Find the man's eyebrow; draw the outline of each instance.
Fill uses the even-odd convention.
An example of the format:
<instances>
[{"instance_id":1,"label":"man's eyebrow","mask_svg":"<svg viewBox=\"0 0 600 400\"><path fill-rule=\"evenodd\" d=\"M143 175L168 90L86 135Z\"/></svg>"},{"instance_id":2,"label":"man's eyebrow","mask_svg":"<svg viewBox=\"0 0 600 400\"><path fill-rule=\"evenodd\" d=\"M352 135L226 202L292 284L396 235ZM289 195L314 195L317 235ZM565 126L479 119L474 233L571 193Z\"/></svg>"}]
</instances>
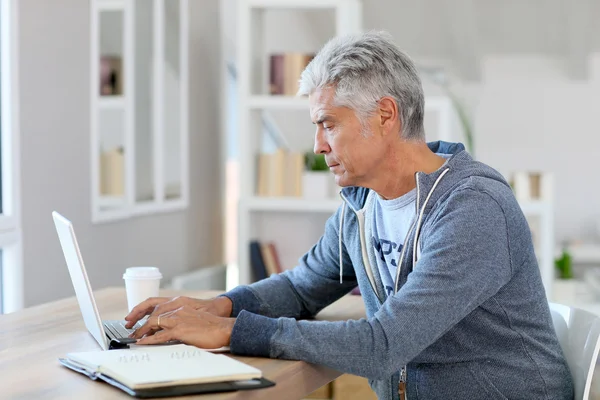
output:
<instances>
[{"instance_id":1,"label":"man's eyebrow","mask_svg":"<svg viewBox=\"0 0 600 400\"><path fill-rule=\"evenodd\" d=\"M320 124L331 119L331 116L327 115L322 115L312 124Z\"/></svg>"}]
</instances>

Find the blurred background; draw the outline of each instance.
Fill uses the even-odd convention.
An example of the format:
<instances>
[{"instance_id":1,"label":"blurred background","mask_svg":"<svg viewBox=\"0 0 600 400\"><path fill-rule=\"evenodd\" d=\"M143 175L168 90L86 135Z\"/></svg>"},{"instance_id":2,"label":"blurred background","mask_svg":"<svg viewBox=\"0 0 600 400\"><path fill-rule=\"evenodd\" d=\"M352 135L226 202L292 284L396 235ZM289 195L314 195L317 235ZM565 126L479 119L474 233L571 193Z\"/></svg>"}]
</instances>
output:
<instances>
[{"instance_id":1,"label":"blurred background","mask_svg":"<svg viewBox=\"0 0 600 400\"><path fill-rule=\"evenodd\" d=\"M531 227L542 275L549 299L600 311L600 181L596 172L600 137L596 120L600 109L600 27L593 22L600 16L600 1L530 0L525 1L294 0L0 0L1 141L2 211L0 222L0 247L2 251L1 310L7 312L74 295L51 217L53 209L72 219L93 288L123 285L122 272L129 266L149 265L161 268L164 287L224 290L290 268L319 239L325 222L341 203L333 180L318 158L310 157L314 128L309 119L307 98L294 97L300 72L324 43L334 35L384 29L416 62L426 91L426 138L462 142L476 159L496 168L509 180Z\"/></svg>"}]
</instances>

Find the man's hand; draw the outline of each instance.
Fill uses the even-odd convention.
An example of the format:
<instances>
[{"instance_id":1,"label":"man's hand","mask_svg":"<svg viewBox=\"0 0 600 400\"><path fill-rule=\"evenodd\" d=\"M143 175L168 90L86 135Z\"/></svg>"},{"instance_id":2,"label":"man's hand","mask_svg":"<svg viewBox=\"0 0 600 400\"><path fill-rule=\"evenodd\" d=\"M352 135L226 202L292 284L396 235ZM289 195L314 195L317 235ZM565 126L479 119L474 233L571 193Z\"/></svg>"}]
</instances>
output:
<instances>
[{"instance_id":1,"label":"man's hand","mask_svg":"<svg viewBox=\"0 0 600 400\"><path fill-rule=\"evenodd\" d=\"M235 322L235 318L227 318L219 317L204 311L199 311L188 306L184 306L176 310L168 312L164 314L150 317L143 326L134 333L134 338L140 338L137 343L141 345L165 343L174 340L178 340L186 344L193 345L200 348L209 349L219 348L230 344L231 333Z\"/></svg>"},{"instance_id":2,"label":"man's hand","mask_svg":"<svg viewBox=\"0 0 600 400\"><path fill-rule=\"evenodd\" d=\"M129 314L125 317L126 323L126 328L130 329L141 319L148 314L151 318L173 311L185 306L194 310L206 312L221 317L230 317L232 310L232 301L226 297L219 297L207 300L190 298L188 297L181 296L173 298L161 297L150 298L135 306Z\"/></svg>"}]
</instances>

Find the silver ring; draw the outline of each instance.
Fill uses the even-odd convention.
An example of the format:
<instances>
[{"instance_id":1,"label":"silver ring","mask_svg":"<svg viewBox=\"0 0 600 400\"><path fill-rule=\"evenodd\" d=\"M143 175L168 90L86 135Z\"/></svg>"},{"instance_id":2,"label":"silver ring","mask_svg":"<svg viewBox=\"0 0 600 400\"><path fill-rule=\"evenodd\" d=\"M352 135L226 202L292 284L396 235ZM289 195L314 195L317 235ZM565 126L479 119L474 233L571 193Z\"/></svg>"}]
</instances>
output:
<instances>
[{"instance_id":1,"label":"silver ring","mask_svg":"<svg viewBox=\"0 0 600 400\"><path fill-rule=\"evenodd\" d=\"M160 316L161 318L160 314L158 317L157 324L160 329Z\"/></svg>"}]
</instances>

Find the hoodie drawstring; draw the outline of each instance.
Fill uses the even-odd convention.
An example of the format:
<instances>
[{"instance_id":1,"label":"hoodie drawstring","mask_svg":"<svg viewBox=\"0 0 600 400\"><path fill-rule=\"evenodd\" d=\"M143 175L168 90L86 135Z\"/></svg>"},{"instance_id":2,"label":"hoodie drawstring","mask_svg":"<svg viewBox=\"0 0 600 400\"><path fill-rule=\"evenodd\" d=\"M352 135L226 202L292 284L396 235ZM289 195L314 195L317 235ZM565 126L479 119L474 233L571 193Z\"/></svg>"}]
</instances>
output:
<instances>
[{"instance_id":1,"label":"hoodie drawstring","mask_svg":"<svg viewBox=\"0 0 600 400\"><path fill-rule=\"evenodd\" d=\"M440 175L436 180L432 188L429 192L420 211L416 227L415 235L413 243L413 256L412 254L413 262L413 268L416 263L417 259L417 248L422 220L425 208L432 194L436 188L438 184L444 176L450 169L446 168Z\"/></svg>"},{"instance_id":2,"label":"hoodie drawstring","mask_svg":"<svg viewBox=\"0 0 600 400\"><path fill-rule=\"evenodd\" d=\"M429 192L419 213L415 229L415 235L413 243L413 268L417 260L417 249L421 225L424 212L426 206L437 186L446 173L448 173L450 169L446 168L436 180L432 188ZM343 200L342 204L342 208L340 213L339 232L338 236L339 240L339 275L340 283L343 283L343 232L344 216L347 203ZM402 256L399 261L402 262ZM396 286L398 282L396 282ZM399 274L399 267L398 272Z\"/></svg>"},{"instance_id":3,"label":"hoodie drawstring","mask_svg":"<svg viewBox=\"0 0 600 400\"><path fill-rule=\"evenodd\" d=\"M343 271L343 251L342 247L343 233L343 229L344 215L346 206L346 202L344 201L343 200L342 209L340 214L339 235L339 265L340 267L339 272L340 284L342 283Z\"/></svg>"}]
</instances>

